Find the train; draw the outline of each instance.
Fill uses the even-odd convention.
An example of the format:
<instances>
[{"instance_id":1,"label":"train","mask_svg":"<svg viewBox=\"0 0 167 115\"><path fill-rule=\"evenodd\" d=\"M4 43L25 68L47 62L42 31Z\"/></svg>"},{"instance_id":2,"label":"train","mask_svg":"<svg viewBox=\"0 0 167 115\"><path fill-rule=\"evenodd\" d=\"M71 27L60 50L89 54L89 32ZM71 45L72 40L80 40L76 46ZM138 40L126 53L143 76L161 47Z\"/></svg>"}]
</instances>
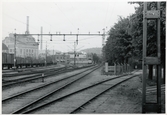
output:
<instances>
[{"instance_id":1,"label":"train","mask_svg":"<svg viewBox=\"0 0 167 115\"><path fill-rule=\"evenodd\" d=\"M38 59L30 57L24 57L26 58L20 57L16 57L16 68L20 68L18 67L22 68L24 65L25 67L32 66L30 67L37 66L44 66L45 64L45 59L43 58L38 58ZM4 69L6 67L9 69L13 67L14 65L14 54L4 53L3 51L2 56L2 69ZM58 63L53 61L53 56L47 56L46 60L47 64L47 65L56 64Z\"/></svg>"},{"instance_id":2,"label":"train","mask_svg":"<svg viewBox=\"0 0 167 115\"><path fill-rule=\"evenodd\" d=\"M74 59L67 55L66 56L61 54L59 55L47 55L46 61L45 58L39 58L43 56L39 56L38 59L30 57L24 57L26 58L16 56L16 62L15 64L16 68L22 68L24 65L24 67L43 66L44 66L46 62L47 65L56 65L58 63L68 63L66 64L70 63L74 63ZM2 69L6 68L9 69L14 67L14 54L6 53L7 52L2 52ZM76 58L76 60L75 60L77 64L91 64L93 63L91 58Z\"/></svg>"},{"instance_id":3,"label":"train","mask_svg":"<svg viewBox=\"0 0 167 115\"><path fill-rule=\"evenodd\" d=\"M85 58L83 59L75 59L75 63L78 64L92 64L92 59L89 59ZM74 63L74 59L72 58L71 58L69 63L73 64Z\"/></svg>"}]
</instances>

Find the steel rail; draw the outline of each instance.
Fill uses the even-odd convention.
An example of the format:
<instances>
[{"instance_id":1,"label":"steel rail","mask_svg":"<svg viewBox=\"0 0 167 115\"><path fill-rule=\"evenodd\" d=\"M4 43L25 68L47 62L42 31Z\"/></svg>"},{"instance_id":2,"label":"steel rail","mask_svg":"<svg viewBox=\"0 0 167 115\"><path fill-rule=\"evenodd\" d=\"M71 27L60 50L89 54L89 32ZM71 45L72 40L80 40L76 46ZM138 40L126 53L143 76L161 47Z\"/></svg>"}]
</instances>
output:
<instances>
[{"instance_id":1,"label":"steel rail","mask_svg":"<svg viewBox=\"0 0 167 115\"><path fill-rule=\"evenodd\" d=\"M60 69L58 68L51 68L46 70L46 68L42 68L42 70L38 70L37 68L33 68L37 70L34 71L30 70L29 72L29 70L21 73L9 74L5 74L1 76L6 77L11 77L16 76L27 75L37 73L43 72L49 70L51 70ZM61 70L61 68L65 68L64 67L60 67Z\"/></svg>"},{"instance_id":2,"label":"steel rail","mask_svg":"<svg viewBox=\"0 0 167 115\"><path fill-rule=\"evenodd\" d=\"M28 82L34 80L40 79L56 74L60 74L60 72L67 72L71 71L85 68L90 67L92 66L86 66L84 67L72 69L68 69L70 70L64 68L60 70L56 70L58 71L52 73L48 72L46 72L44 77L42 76L38 76L42 74L31 76L28 78L28 76L26 80L25 78L19 80L19 82L17 78L16 82L12 82L12 81L8 83L2 85L2 89L4 89L8 87L19 83ZM49 73L47 76L46 73Z\"/></svg>"},{"instance_id":3,"label":"steel rail","mask_svg":"<svg viewBox=\"0 0 167 115\"><path fill-rule=\"evenodd\" d=\"M43 85L43 84L37 87L29 89L30 90L25 90L25 91L18 93L9 97L2 99L3 104L4 102L14 98L22 95L33 91L39 89L53 84L59 82L70 78L80 74L90 69L89 67L88 69L84 70L84 71L70 76L56 80L57 81L53 81Z\"/></svg>"},{"instance_id":4,"label":"steel rail","mask_svg":"<svg viewBox=\"0 0 167 115\"><path fill-rule=\"evenodd\" d=\"M89 104L91 100L92 101L100 96L109 90L113 88L126 81L132 78L138 76L136 75L133 76L122 81L116 84L115 84L112 86L106 89L93 97L85 102L81 105L70 112L69 114L73 114L80 110L80 109L84 108L84 106L88 104L88 102Z\"/></svg>"},{"instance_id":5,"label":"steel rail","mask_svg":"<svg viewBox=\"0 0 167 115\"><path fill-rule=\"evenodd\" d=\"M38 109L46 106L56 102L64 99L70 96L78 93L93 87L101 84L105 82L107 82L111 80L113 80L124 76L126 75L122 75L114 78L112 78L105 80L101 81L92 85L88 86L84 88L82 88L78 90L63 96L58 98L46 103L39 106L37 106L26 111L20 113L25 114L27 114L34 111Z\"/></svg>"},{"instance_id":6,"label":"steel rail","mask_svg":"<svg viewBox=\"0 0 167 115\"><path fill-rule=\"evenodd\" d=\"M34 75L29 77L18 79L13 81L7 82L4 84L2 84L2 89L4 89L8 87L12 87L10 86L15 85L19 83L21 83L25 82L23 83L28 82L34 80L40 79L50 76L54 74L58 74L63 71L65 71L65 69L60 69L62 70L58 70L50 74L46 75L46 73L45 72L45 76L41 76L41 74Z\"/></svg>"},{"instance_id":7,"label":"steel rail","mask_svg":"<svg viewBox=\"0 0 167 115\"><path fill-rule=\"evenodd\" d=\"M41 97L36 100L34 100L34 101L29 103L29 104L26 105L21 108L20 108L17 110L11 113L12 114L19 114L23 112L24 112L24 110L36 103L41 101L43 99L47 97L48 97L54 93L55 93L66 87L79 80L91 73L100 67L102 66L95 66L97 67L93 67L91 71L89 68L90 72L87 73L78 78L73 80L62 86L57 89L56 89L49 93ZM83 73L89 71L87 70L83 72L82 73ZM78 73L77 75L82 74L80 73ZM76 74L74 75L72 76L76 76Z\"/></svg>"},{"instance_id":8,"label":"steel rail","mask_svg":"<svg viewBox=\"0 0 167 115\"><path fill-rule=\"evenodd\" d=\"M15 76L13 77L16 77L15 79L11 80L5 80L1 83L7 83L14 82L18 82L19 80L23 80L27 79L41 75L41 73L32 73L32 75L27 77L25 77L23 75ZM52 71L54 72L57 71L55 72L66 69L64 68L58 68L54 70L47 71L41 72L45 74L51 72ZM16 78L19 77L22 76L24 77L21 78ZM27 75L26 73L25 75ZM35 74L35 75L34 76L34 74Z\"/></svg>"}]
</instances>

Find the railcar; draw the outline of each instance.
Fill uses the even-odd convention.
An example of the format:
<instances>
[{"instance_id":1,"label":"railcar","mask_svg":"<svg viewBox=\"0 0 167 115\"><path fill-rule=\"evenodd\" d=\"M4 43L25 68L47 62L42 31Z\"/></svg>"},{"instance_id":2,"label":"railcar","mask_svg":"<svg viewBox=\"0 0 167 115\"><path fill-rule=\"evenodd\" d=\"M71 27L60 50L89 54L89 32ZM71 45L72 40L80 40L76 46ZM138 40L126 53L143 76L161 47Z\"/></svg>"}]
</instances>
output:
<instances>
[{"instance_id":1,"label":"railcar","mask_svg":"<svg viewBox=\"0 0 167 115\"><path fill-rule=\"evenodd\" d=\"M14 62L14 55L13 54L3 53L2 54L2 68L7 67L8 69L11 68Z\"/></svg>"},{"instance_id":2,"label":"railcar","mask_svg":"<svg viewBox=\"0 0 167 115\"><path fill-rule=\"evenodd\" d=\"M24 65L25 67L32 66L30 67L37 66L44 66L45 64L45 59L43 58L35 59L37 58L28 57L24 58L20 57L16 57L16 68L20 67L21 69ZM5 66L6 67L9 69L13 67L14 65L14 54L4 53L3 51L2 56L2 68L3 70ZM58 63L53 63L53 61L52 56L47 56L46 63L47 61L47 65L56 64Z\"/></svg>"}]
</instances>

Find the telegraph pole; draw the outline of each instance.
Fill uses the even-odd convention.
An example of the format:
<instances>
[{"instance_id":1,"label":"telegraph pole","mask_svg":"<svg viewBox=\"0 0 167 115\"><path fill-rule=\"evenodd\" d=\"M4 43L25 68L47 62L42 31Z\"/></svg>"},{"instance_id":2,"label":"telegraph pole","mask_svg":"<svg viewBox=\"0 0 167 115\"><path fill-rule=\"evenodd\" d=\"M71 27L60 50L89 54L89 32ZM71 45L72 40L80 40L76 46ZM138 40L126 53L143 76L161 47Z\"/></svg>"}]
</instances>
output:
<instances>
[{"instance_id":1,"label":"telegraph pole","mask_svg":"<svg viewBox=\"0 0 167 115\"><path fill-rule=\"evenodd\" d=\"M104 62L104 54L103 50L105 37L105 28L103 28L103 32L102 41L102 59Z\"/></svg>"},{"instance_id":2,"label":"telegraph pole","mask_svg":"<svg viewBox=\"0 0 167 115\"><path fill-rule=\"evenodd\" d=\"M54 63L54 45L53 48L53 59L52 57L53 61L53 65Z\"/></svg>"},{"instance_id":3,"label":"telegraph pole","mask_svg":"<svg viewBox=\"0 0 167 115\"><path fill-rule=\"evenodd\" d=\"M45 57L45 66L47 66L47 40L46 42L46 50L45 54L46 52Z\"/></svg>"},{"instance_id":4,"label":"telegraph pole","mask_svg":"<svg viewBox=\"0 0 167 115\"><path fill-rule=\"evenodd\" d=\"M102 46L104 46L105 34L105 28L103 28L103 33L102 42Z\"/></svg>"},{"instance_id":5,"label":"telegraph pole","mask_svg":"<svg viewBox=\"0 0 167 115\"><path fill-rule=\"evenodd\" d=\"M42 26L41 29L41 43L40 48L42 51L42 43L43 41L42 40L43 28Z\"/></svg>"},{"instance_id":6,"label":"telegraph pole","mask_svg":"<svg viewBox=\"0 0 167 115\"><path fill-rule=\"evenodd\" d=\"M14 35L14 69L16 69L16 32ZM15 30L16 30L16 29L15 28Z\"/></svg>"},{"instance_id":7,"label":"telegraph pole","mask_svg":"<svg viewBox=\"0 0 167 115\"><path fill-rule=\"evenodd\" d=\"M76 64L76 52L75 49L76 51L76 46L74 41L74 67Z\"/></svg>"}]
</instances>

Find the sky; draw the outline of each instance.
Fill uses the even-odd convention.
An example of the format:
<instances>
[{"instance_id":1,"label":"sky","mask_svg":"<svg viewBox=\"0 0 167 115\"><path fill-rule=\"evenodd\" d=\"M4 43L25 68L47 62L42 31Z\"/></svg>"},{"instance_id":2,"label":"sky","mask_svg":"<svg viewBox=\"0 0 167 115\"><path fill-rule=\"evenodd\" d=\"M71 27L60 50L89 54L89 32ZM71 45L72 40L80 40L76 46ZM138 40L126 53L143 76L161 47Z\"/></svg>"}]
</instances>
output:
<instances>
[{"instance_id":1,"label":"sky","mask_svg":"<svg viewBox=\"0 0 167 115\"><path fill-rule=\"evenodd\" d=\"M62 34L69 34L70 32L74 33L88 34L89 32L93 34L93 33L97 34L99 30L102 35L103 29L104 27L106 32L116 23L118 22L119 16L126 17L134 13L135 11L134 6L138 6L136 5L128 4L128 1L117 1L109 0L97 1L93 0L85 1L64 1L44 0L40 1L40 2L36 0L23 2L23 0L16 0L13 2L10 0L2 1L2 41L6 37L11 33L24 34L26 30L27 15L29 18L29 30L30 34L39 34L41 30L41 27L43 27L43 34L48 34L49 32L56 35L56 32L60 32ZM61 52L73 51L74 47L74 43L76 39L76 36L66 36L65 39L67 41L63 41L63 36L53 36L50 42L50 36L43 36L43 44L42 46L44 50L46 47L46 41L47 43L47 49L56 50L63 51ZM79 40L78 45L77 44L75 49L80 50L93 47L102 47L102 36L79 36ZM37 40L39 38L36 36L32 36ZM79 27L79 32L78 30Z\"/></svg>"}]
</instances>

